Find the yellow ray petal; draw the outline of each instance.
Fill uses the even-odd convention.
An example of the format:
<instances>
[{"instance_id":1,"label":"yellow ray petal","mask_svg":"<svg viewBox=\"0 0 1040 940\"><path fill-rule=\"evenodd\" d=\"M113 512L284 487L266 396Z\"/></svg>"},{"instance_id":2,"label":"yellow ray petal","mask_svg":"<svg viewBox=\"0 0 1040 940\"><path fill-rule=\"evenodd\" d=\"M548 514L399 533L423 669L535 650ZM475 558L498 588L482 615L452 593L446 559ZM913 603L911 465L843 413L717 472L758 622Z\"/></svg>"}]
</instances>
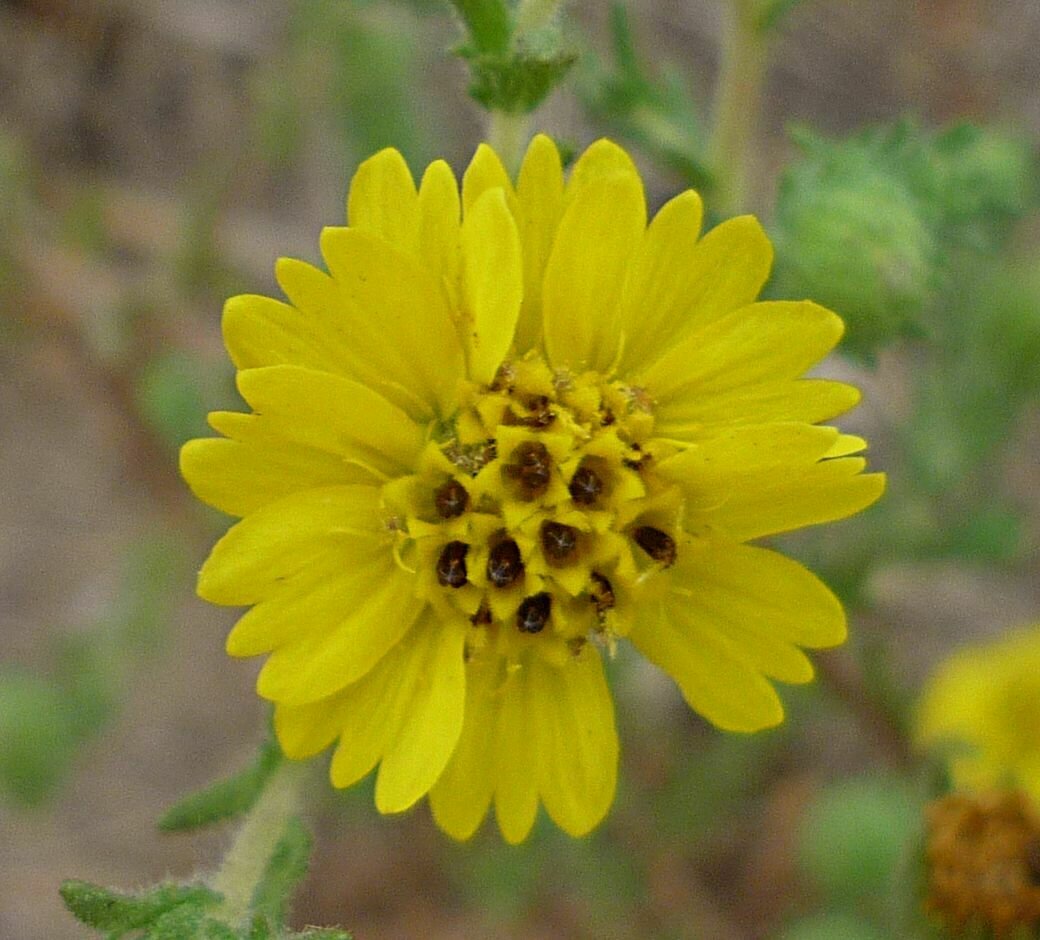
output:
<instances>
[{"instance_id":1,"label":"yellow ray petal","mask_svg":"<svg viewBox=\"0 0 1040 940\"><path fill-rule=\"evenodd\" d=\"M236 524L217 542L199 574L198 593L205 599L218 604L241 605L254 603L264 598L283 580L304 568L316 557L331 551L343 551L346 564L353 552L371 550L373 543L385 543L387 536L379 508L378 488L358 485L309 490L293 494L261 508Z\"/></svg>"},{"instance_id":2,"label":"yellow ray petal","mask_svg":"<svg viewBox=\"0 0 1040 940\"><path fill-rule=\"evenodd\" d=\"M830 419L854 407L860 399L858 389L844 383L820 379L768 382L714 394L702 401L693 395L679 396L655 408L655 432L661 436L691 442L701 442L716 435L720 430L772 421L814 423Z\"/></svg>"},{"instance_id":3,"label":"yellow ray petal","mask_svg":"<svg viewBox=\"0 0 1040 940\"><path fill-rule=\"evenodd\" d=\"M863 438L858 436L845 434L840 434L832 446L823 457L828 458L834 458L847 456L858 453L866 449L867 443Z\"/></svg>"},{"instance_id":4,"label":"yellow ray petal","mask_svg":"<svg viewBox=\"0 0 1040 940\"><path fill-rule=\"evenodd\" d=\"M687 610L697 610L698 598L704 598L713 610L725 609L729 620L804 647L821 648L839 645L846 637L845 615L839 600L814 574L798 563L779 553L763 548L714 540L703 547L681 552L675 568L675 582L688 591Z\"/></svg>"},{"instance_id":5,"label":"yellow ray petal","mask_svg":"<svg viewBox=\"0 0 1040 940\"><path fill-rule=\"evenodd\" d=\"M180 452L180 468L192 491L203 502L231 515L242 516L294 492L327 485L378 482L371 473L330 454L299 446L261 446L216 438L192 440L186 443Z\"/></svg>"},{"instance_id":6,"label":"yellow ray petal","mask_svg":"<svg viewBox=\"0 0 1040 940\"><path fill-rule=\"evenodd\" d=\"M435 820L441 829L460 841L470 838L484 819L492 799L496 753L495 730L499 707L497 693L500 677L495 663L486 657L469 661L466 668L466 700L463 727L458 743L444 771L430 792L430 805Z\"/></svg>"},{"instance_id":7,"label":"yellow ray petal","mask_svg":"<svg viewBox=\"0 0 1040 940\"><path fill-rule=\"evenodd\" d=\"M681 625L669 615L666 607L658 604L656 611L648 608L628 637L644 655L674 679L691 708L723 730L751 732L779 724L783 719L783 707L772 685L757 671L735 655L716 630L707 629L701 624L687 621Z\"/></svg>"},{"instance_id":8,"label":"yellow ray petal","mask_svg":"<svg viewBox=\"0 0 1040 940\"><path fill-rule=\"evenodd\" d=\"M762 477L734 489L730 497L718 507L703 513L692 514L688 523L708 522L736 541L744 541L846 518L875 503L886 489L884 474L861 474L866 462L860 458L840 458L827 460L807 468L792 467L786 476L774 475Z\"/></svg>"},{"instance_id":9,"label":"yellow ray petal","mask_svg":"<svg viewBox=\"0 0 1040 940\"><path fill-rule=\"evenodd\" d=\"M309 630L301 637L278 647L269 657L258 677L257 691L263 698L288 704L302 704L327 697L365 675L409 629L422 608L422 602L414 597L414 577L396 567L388 551L381 562L376 561L358 570L356 576L339 582L340 592L323 590L311 595L312 605L300 612L315 615L311 623L324 625L320 630ZM286 623L283 617L274 622L276 626Z\"/></svg>"},{"instance_id":10,"label":"yellow ray petal","mask_svg":"<svg viewBox=\"0 0 1040 940\"><path fill-rule=\"evenodd\" d=\"M518 844L526 839L536 819L539 804L537 762L540 755L537 743L541 735L541 729L538 725L531 695L531 665L526 663L521 668L510 671L503 679L496 732L495 808L498 825L504 839L511 844Z\"/></svg>"},{"instance_id":11,"label":"yellow ray petal","mask_svg":"<svg viewBox=\"0 0 1040 940\"><path fill-rule=\"evenodd\" d=\"M431 635L426 644L416 643L414 649L409 649L409 662L406 668L411 682L410 696L399 704L400 721L397 732L383 759L376 782L375 803L381 813L404 811L430 790L442 772L457 744L463 724L465 695L464 648L465 627L459 624L431 622L426 631Z\"/></svg>"},{"instance_id":12,"label":"yellow ray petal","mask_svg":"<svg viewBox=\"0 0 1040 940\"><path fill-rule=\"evenodd\" d=\"M245 657L267 652L285 644L299 641L317 631L325 635L331 627L347 617L374 582L384 577L393 560L389 547L378 542L360 541L354 544L348 543L338 550L334 547L310 561L305 567L275 584L267 595L240 618L227 636L226 649L231 656Z\"/></svg>"},{"instance_id":13,"label":"yellow ray petal","mask_svg":"<svg viewBox=\"0 0 1040 940\"><path fill-rule=\"evenodd\" d=\"M532 767L537 769L540 791L548 813L561 828L573 836L583 836L600 822L612 803L616 784L618 745L612 700L604 677L599 652L590 644L586 644L580 653L558 668L539 659L532 663L531 692L532 714L539 727L540 754Z\"/></svg>"},{"instance_id":14,"label":"yellow ray petal","mask_svg":"<svg viewBox=\"0 0 1040 940\"><path fill-rule=\"evenodd\" d=\"M464 631L458 626L441 622L431 615L422 616L404 640L393 647L374 669L335 697L343 722L329 774L335 787L347 787L368 773L379 761L384 761L376 785L376 803L381 812L397 812L406 809L428 791L444 768L461 732L465 694L462 655Z\"/></svg>"},{"instance_id":15,"label":"yellow ray petal","mask_svg":"<svg viewBox=\"0 0 1040 940\"><path fill-rule=\"evenodd\" d=\"M775 301L755 303L732 312L702 330L694 330L653 364L641 371L639 381L662 404L679 397L704 402L714 395L766 382L797 378L826 355L841 338L843 323L833 312L811 302Z\"/></svg>"},{"instance_id":16,"label":"yellow ray petal","mask_svg":"<svg viewBox=\"0 0 1040 940\"><path fill-rule=\"evenodd\" d=\"M840 436L835 428L788 422L727 428L658 463L658 470L665 478L681 486L689 503L698 506L715 507L734 493L745 488L748 482L811 467L824 457Z\"/></svg>"},{"instance_id":17,"label":"yellow ray petal","mask_svg":"<svg viewBox=\"0 0 1040 940\"><path fill-rule=\"evenodd\" d=\"M237 378L239 391L252 408L288 439L354 460L388 475L395 475L413 470L424 441L423 432L408 416L376 392L361 384L335 375L289 366L273 366L239 372Z\"/></svg>"},{"instance_id":18,"label":"yellow ray petal","mask_svg":"<svg viewBox=\"0 0 1040 940\"><path fill-rule=\"evenodd\" d=\"M487 190L466 214L462 228L462 280L464 308L469 318L466 328L469 352L469 377L478 383L490 384L510 347L522 298L523 276L520 244L515 222L509 210L502 189Z\"/></svg>"},{"instance_id":19,"label":"yellow ray petal","mask_svg":"<svg viewBox=\"0 0 1040 940\"><path fill-rule=\"evenodd\" d=\"M510 211L515 215L515 194L512 183L499 157L488 145L481 143L476 150L473 158L463 175L462 188L463 216L467 214L486 191L493 189L501 189L505 194Z\"/></svg>"},{"instance_id":20,"label":"yellow ray petal","mask_svg":"<svg viewBox=\"0 0 1040 940\"><path fill-rule=\"evenodd\" d=\"M285 755L291 759L305 759L313 756L328 747L338 736L343 722L341 710L334 699L315 702L300 706L274 705L274 730L280 746Z\"/></svg>"},{"instance_id":21,"label":"yellow ray petal","mask_svg":"<svg viewBox=\"0 0 1040 940\"><path fill-rule=\"evenodd\" d=\"M720 593L711 591L700 592L700 584L695 588L674 590L666 602L666 611L678 631L690 634L690 643L697 643L696 637L705 633L715 634L732 656L768 678L792 684L803 684L812 680L814 672L811 662L801 649L785 638L773 632L771 622L763 622L736 615L724 602Z\"/></svg>"},{"instance_id":22,"label":"yellow ray petal","mask_svg":"<svg viewBox=\"0 0 1040 940\"><path fill-rule=\"evenodd\" d=\"M576 160L565 189L565 208L578 197L587 186L600 184L604 179L620 176L637 181L641 188L641 182L637 168L629 155L615 143L605 138L601 138L589 146Z\"/></svg>"},{"instance_id":23,"label":"yellow ray petal","mask_svg":"<svg viewBox=\"0 0 1040 940\"><path fill-rule=\"evenodd\" d=\"M386 148L361 163L351 182L348 199L348 222L351 227L373 233L405 253L415 254L418 248L419 216L419 202L414 182L403 156L396 149Z\"/></svg>"},{"instance_id":24,"label":"yellow ray petal","mask_svg":"<svg viewBox=\"0 0 1040 940\"><path fill-rule=\"evenodd\" d=\"M772 247L760 223L752 216L740 216L725 221L708 232L698 244L692 268L686 275L689 292L687 299L687 324L676 323L680 330L690 331L702 329L728 313L753 302L758 296L770 273L773 257Z\"/></svg>"},{"instance_id":25,"label":"yellow ray petal","mask_svg":"<svg viewBox=\"0 0 1040 940\"><path fill-rule=\"evenodd\" d=\"M544 331L546 350L552 365L580 372L586 369L607 370L615 358L618 340L616 314L619 297L633 250L639 242L645 225L645 204L639 177L618 174L590 182L577 193L564 212L547 266L543 286Z\"/></svg>"},{"instance_id":26,"label":"yellow ray petal","mask_svg":"<svg viewBox=\"0 0 1040 940\"><path fill-rule=\"evenodd\" d=\"M454 409L457 384L464 373L463 353L452 312L442 281L436 278L415 259L366 233L351 229L325 228L321 238L321 249L330 271L349 303L358 309L360 318L367 322L368 331L361 337L368 345L366 352L379 367L388 370L389 379L414 392L444 417Z\"/></svg>"},{"instance_id":27,"label":"yellow ray petal","mask_svg":"<svg viewBox=\"0 0 1040 940\"><path fill-rule=\"evenodd\" d=\"M519 355L535 347L540 341L542 333L542 284L545 268L553 246L562 210L564 185L561 161L557 148L548 136L540 134L533 138L520 169L517 185L518 219L524 266L524 297L516 329L515 344Z\"/></svg>"},{"instance_id":28,"label":"yellow ray petal","mask_svg":"<svg viewBox=\"0 0 1040 940\"><path fill-rule=\"evenodd\" d=\"M624 338L620 374L630 374L660 355L689 324L697 300L709 287L704 283L706 250L697 242L704 208L699 195L691 189L672 199L660 209L650 224L636 251L623 290L619 310L619 327Z\"/></svg>"},{"instance_id":29,"label":"yellow ray petal","mask_svg":"<svg viewBox=\"0 0 1040 940\"><path fill-rule=\"evenodd\" d=\"M277 364L289 364L341 373L348 363L338 355L337 344L329 342L328 332L321 322L284 303L259 295L239 295L231 298L225 303L222 319L222 328L225 345L236 368L244 369Z\"/></svg>"},{"instance_id":30,"label":"yellow ray petal","mask_svg":"<svg viewBox=\"0 0 1040 940\"><path fill-rule=\"evenodd\" d=\"M311 325L316 347L331 360L326 370L337 372L374 388L416 420L429 421L436 413L436 401L423 401L421 389L413 389L407 365L396 350L389 348L379 321L364 314L349 300L333 278L309 264L293 259L281 258L276 265L276 278L285 294Z\"/></svg>"},{"instance_id":31,"label":"yellow ray petal","mask_svg":"<svg viewBox=\"0 0 1040 940\"><path fill-rule=\"evenodd\" d=\"M836 429L799 424L776 424L729 429L661 462L658 468L661 475L679 485L687 500L687 525L693 530L707 526L725 532L732 540L741 541L850 516L876 500L883 490L884 480L880 475L858 476L865 463L860 458L831 458L835 450L858 449L863 443L860 439L839 435Z\"/></svg>"},{"instance_id":32,"label":"yellow ray petal","mask_svg":"<svg viewBox=\"0 0 1040 940\"><path fill-rule=\"evenodd\" d=\"M452 299L457 298L459 289L460 255L461 205L457 182L451 169L445 161L439 160L430 164L423 176L419 194L419 250L426 266L434 275L448 285L449 295Z\"/></svg>"}]
</instances>

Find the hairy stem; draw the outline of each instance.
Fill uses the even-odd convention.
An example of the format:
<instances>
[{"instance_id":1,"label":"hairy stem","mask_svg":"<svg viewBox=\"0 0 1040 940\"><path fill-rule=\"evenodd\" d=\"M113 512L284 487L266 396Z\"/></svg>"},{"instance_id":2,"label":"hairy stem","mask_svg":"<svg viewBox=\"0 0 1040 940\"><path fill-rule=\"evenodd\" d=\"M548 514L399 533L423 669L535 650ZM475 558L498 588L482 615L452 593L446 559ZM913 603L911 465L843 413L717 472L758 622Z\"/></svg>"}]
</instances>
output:
<instances>
[{"instance_id":1,"label":"hairy stem","mask_svg":"<svg viewBox=\"0 0 1040 940\"><path fill-rule=\"evenodd\" d=\"M301 791L311 769L309 764L291 761L285 761L270 775L265 787L236 835L219 868L210 881L210 886L224 897L217 913L218 918L233 927L241 926L249 912L255 890L264 874L276 846L284 834L289 821L298 814L301 802Z\"/></svg>"},{"instance_id":2,"label":"hairy stem","mask_svg":"<svg viewBox=\"0 0 1040 940\"><path fill-rule=\"evenodd\" d=\"M523 0L516 13L514 37L534 31L548 25L556 14L560 4L560 0Z\"/></svg>"},{"instance_id":3,"label":"hairy stem","mask_svg":"<svg viewBox=\"0 0 1040 940\"><path fill-rule=\"evenodd\" d=\"M489 143L502 160L509 175L514 178L520 164L521 155L528 135L530 116L524 113L509 113L493 109L489 114L487 135Z\"/></svg>"},{"instance_id":4,"label":"hairy stem","mask_svg":"<svg viewBox=\"0 0 1040 940\"><path fill-rule=\"evenodd\" d=\"M710 150L711 165L715 181L715 207L720 215L730 215L743 210L748 197L752 145L760 112L768 39L757 23L758 0L730 0L723 12L724 23L721 44L721 62L714 109L714 124Z\"/></svg>"}]
</instances>

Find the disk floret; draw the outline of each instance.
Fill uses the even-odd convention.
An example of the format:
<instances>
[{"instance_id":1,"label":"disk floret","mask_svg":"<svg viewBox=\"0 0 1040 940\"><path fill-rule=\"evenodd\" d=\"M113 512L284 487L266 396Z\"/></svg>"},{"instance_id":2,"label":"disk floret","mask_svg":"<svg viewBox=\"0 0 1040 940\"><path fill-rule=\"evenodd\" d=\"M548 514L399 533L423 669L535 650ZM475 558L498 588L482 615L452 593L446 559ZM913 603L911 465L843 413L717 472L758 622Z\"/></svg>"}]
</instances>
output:
<instances>
[{"instance_id":1,"label":"disk floret","mask_svg":"<svg viewBox=\"0 0 1040 940\"><path fill-rule=\"evenodd\" d=\"M574 654L589 637L610 641L626 632L627 611L642 586L677 560L679 495L655 474L654 463L666 455L663 442L653 440L653 403L643 391L593 373L553 372L538 356L504 364L490 386L467 388L457 413L432 433L417 474L384 486L384 500L390 511L407 521L397 532L399 559L418 574L419 593L445 615L465 616L472 626L469 651L491 644L517 655L525 642L539 642L543 653Z\"/></svg>"}]
</instances>

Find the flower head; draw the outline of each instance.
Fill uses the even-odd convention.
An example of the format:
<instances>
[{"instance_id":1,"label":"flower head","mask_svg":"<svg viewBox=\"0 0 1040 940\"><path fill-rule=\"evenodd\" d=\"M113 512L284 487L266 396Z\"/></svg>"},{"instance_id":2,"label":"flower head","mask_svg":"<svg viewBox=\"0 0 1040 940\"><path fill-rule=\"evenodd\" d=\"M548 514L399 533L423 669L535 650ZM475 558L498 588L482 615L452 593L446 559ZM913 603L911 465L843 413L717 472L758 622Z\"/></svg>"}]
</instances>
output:
<instances>
[{"instance_id":1,"label":"flower head","mask_svg":"<svg viewBox=\"0 0 1040 940\"><path fill-rule=\"evenodd\" d=\"M955 785L977 792L1007 785L1022 789L1040 805L1040 623L988 644L964 648L946 660L932 676L923 692L917 715L917 736L923 744L948 742L967 746L951 753L950 767Z\"/></svg>"},{"instance_id":2,"label":"flower head","mask_svg":"<svg viewBox=\"0 0 1040 940\"><path fill-rule=\"evenodd\" d=\"M973 936L990 936L997 939L1015 936L1032 936L1040 922L1040 818L1031 802L1019 792L1007 791L973 795L954 793L935 801L927 807L926 863L927 877L926 908L943 920L950 930L960 935L971 928Z\"/></svg>"},{"instance_id":3,"label":"flower head","mask_svg":"<svg viewBox=\"0 0 1040 940\"><path fill-rule=\"evenodd\" d=\"M491 148L480 146L459 187L444 161L429 165L417 190L400 154L387 149L361 165L350 187L347 228L326 228L320 242L328 272L283 258L276 272L289 303L248 295L227 302L223 331L250 414L216 413L210 421L223 438L193 441L182 452L183 473L200 499L243 519L217 544L199 576L199 593L217 604L252 605L227 638L232 656L270 654L258 678L258 693L275 703L276 734L289 757L307 757L339 740L330 768L333 784L347 787L379 765L375 799L381 812L403 811L427 793L438 825L459 839L473 834L492 804L506 840L524 840L541 804L564 831L582 835L603 818L614 796L618 744L602 653L624 637L674 678L691 707L725 730L751 731L781 722L783 709L770 680L808 682L813 669L800 647L834 646L845 638L845 618L836 598L805 568L749 540L850 515L878 498L883 479L861 474L863 441L817 425L854 405L858 393L844 384L801 376L837 343L843 328L836 315L809 302L754 302L772 264L769 242L751 216L724 222L698 241L702 202L690 191L665 204L648 226L641 178L624 150L605 140L584 151L566 182L553 142L540 135L530 145L515 187Z\"/></svg>"}]
</instances>

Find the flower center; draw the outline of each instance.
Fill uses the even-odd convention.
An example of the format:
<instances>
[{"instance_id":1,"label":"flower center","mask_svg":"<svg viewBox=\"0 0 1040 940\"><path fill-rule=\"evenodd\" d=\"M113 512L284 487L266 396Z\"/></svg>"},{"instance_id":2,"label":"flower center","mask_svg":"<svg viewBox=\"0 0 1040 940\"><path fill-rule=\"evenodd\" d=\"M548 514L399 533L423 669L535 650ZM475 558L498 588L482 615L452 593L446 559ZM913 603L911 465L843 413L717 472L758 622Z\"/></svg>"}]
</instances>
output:
<instances>
[{"instance_id":1,"label":"flower center","mask_svg":"<svg viewBox=\"0 0 1040 940\"><path fill-rule=\"evenodd\" d=\"M392 516L400 563L416 572L419 593L445 615L463 615L472 625L468 652L491 645L513 658L530 642L549 655L574 653L590 637L608 641L627 632L627 614L635 593L676 561L680 501L677 491L655 474L655 462L667 455L667 443L653 438L652 400L640 389L590 373L579 375L551 370L541 358L530 356L503 366L491 386L464 388L453 419L433 428L417 474L387 483L383 499Z\"/></svg>"}]
</instances>

